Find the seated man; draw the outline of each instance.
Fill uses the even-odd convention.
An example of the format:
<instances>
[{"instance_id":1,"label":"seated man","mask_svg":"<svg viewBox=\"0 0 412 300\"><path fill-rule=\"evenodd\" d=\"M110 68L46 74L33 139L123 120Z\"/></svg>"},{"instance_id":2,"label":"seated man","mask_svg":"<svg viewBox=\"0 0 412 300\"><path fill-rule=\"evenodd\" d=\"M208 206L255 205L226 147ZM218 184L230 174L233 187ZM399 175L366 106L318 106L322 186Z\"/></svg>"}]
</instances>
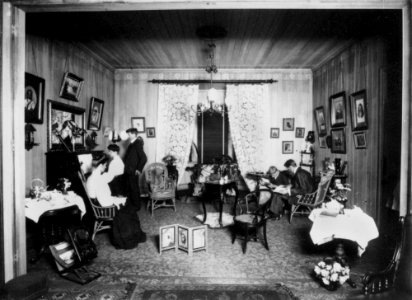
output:
<instances>
[{"instance_id":1,"label":"seated man","mask_svg":"<svg viewBox=\"0 0 412 300\"><path fill-rule=\"evenodd\" d=\"M283 211L284 205L284 201L287 201L289 205L296 204L297 200L296 196L311 193L314 191L314 185L312 176L309 172L297 166L296 162L291 159L286 161L284 165L292 176L291 180L291 184L283 195L275 192L273 199L272 198L271 210L274 214L274 217L278 219Z\"/></svg>"},{"instance_id":2,"label":"seated man","mask_svg":"<svg viewBox=\"0 0 412 300\"><path fill-rule=\"evenodd\" d=\"M90 198L95 198L103 208L104 207L115 205L118 209L122 205L124 205L126 201L126 197L115 197L111 195L110 188L108 184L110 177L107 173L103 173L106 169L107 160L108 159L104 158L99 161L94 163L92 174L88 177L86 185L87 191Z\"/></svg>"},{"instance_id":3,"label":"seated man","mask_svg":"<svg viewBox=\"0 0 412 300\"><path fill-rule=\"evenodd\" d=\"M123 175L124 171L124 164L122 160L119 155L120 149L118 145L114 144L110 144L108 147L108 152L111 159L108 168L107 175L109 182L109 186L111 190L113 196L121 196L125 195L125 184Z\"/></svg>"}]
</instances>

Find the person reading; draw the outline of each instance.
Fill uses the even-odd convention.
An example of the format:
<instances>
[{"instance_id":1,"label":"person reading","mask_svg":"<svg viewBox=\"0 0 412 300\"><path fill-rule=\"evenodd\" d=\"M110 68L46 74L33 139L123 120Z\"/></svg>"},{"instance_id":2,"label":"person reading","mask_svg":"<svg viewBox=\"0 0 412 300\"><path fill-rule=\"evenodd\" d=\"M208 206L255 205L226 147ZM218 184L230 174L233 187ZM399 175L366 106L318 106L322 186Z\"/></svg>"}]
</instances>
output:
<instances>
[{"instance_id":1,"label":"person reading","mask_svg":"<svg viewBox=\"0 0 412 300\"><path fill-rule=\"evenodd\" d=\"M118 197L112 196L110 188L108 183L111 176L106 173L104 173L106 169L107 163L107 158L104 158L94 163L93 170L91 174L87 180L86 186L89 197L97 200L102 207L106 207L114 205L118 208L126 203L126 197Z\"/></svg>"}]
</instances>

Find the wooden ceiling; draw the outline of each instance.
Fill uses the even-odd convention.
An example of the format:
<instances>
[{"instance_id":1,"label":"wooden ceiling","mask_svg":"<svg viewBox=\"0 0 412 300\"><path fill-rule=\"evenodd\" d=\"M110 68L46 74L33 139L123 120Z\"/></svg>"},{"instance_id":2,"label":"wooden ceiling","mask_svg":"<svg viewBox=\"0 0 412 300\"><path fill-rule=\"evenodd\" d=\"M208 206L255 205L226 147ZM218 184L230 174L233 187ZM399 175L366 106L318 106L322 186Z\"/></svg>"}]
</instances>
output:
<instances>
[{"instance_id":1,"label":"wooden ceiling","mask_svg":"<svg viewBox=\"0 0 412 300\"><path fill-rule=\"evenodd\" d=\"M210 25L218 25L227 29L227 37L216 41L215 62L218 68L315 68L350 45L355 41L377 35L401 41L401 12L393 10L194 10L162 11L77 12L27 13L27 33L71 42L88 51L107 65L114 69L131 68L204 68L208 63L208 51L207 42L196 37L196 29L201 26Z\"/></svg>"}]
</instances>

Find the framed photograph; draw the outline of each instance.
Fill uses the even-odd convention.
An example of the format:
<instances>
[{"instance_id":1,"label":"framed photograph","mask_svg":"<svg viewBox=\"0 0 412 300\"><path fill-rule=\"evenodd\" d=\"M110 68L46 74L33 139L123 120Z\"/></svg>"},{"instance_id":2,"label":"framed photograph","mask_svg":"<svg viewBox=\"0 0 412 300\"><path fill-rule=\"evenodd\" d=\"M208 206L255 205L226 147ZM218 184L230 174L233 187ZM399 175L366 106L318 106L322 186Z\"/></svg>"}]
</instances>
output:
<instances>
[{"instance_id":1,"label":"framed photograph","mask_svg":"<svg viewBox=\"0 0 412 300\"><path fill-rule=\"evenodd\" d=\"M159 245L159 252L162 253L162 251L166 250L173 249L177 250L177 234L176 230L177 226L175 225L167 225L169 226L164 226L159 228L159 236L160 240Z\"/></svg>"},{"instance_id":2,"label":"framed photograph","mask_svg":"<svg viewBox=\"0 0 412 300\"><path fill-rule=\"evenodd\" d=\"M92 97L90 101L89 113L88 124L88 129L91 130L100 130L103 115L104 101L96 98Z\"/></svg>"},{"instance_id":3,"label":"framed photograph","mask_svg":"<svg viewBox=\"0 0 412 300\"><path fill-rule=\"evenodd\" d=\"M48 117L47 136L48 151L61 150L65 150L69 151L76 150L85 150L85 136L81 135L75 136L76 132L73 133L73 125L85 131L85 111L83 108L72 106L62 103L50 100L48 100L48 104L47 113Z\"/></svg>"},{"instance_id":4,"label":"framed photograph","mask_svg":"<svg viewBox=\"0 0 412 300\"><path fill-rule=\"evenodd\" d=\"M366 137L366 133L364 132L356 132L354 133L353 134L354 144L356 149L365 149L367 148Z\"/></svg>"},{"instance_id":5,"label":"framed photograph","mask_svg":"<svg viewBox=\"0 0 412 300\"><path fill-rule=\"evenodd\" d=\"M338 129L332 129L331 132L331 152L334 153L340 153L345 154L346 152L346 141L345 130L344 128L340 128Z\"/></svg>"},{"instance_id":6,"label":"framed photograph","mask_svg":"<svg viewBox=\"0 0 412 300\"><path fill-rule=\"evenodd\" d=\"M283 118L283 131L294 131L295 127L294 126L294 118Z\"/></svg>"},{"instance_id":7,"label":"framed photograph","mask_svg":"<svg viewBox=\"0 0 412 300\"><path fill-rule=\"evenodd\" d=\"M44 101L45 81L44 79L36 76L29 73L25 73L25 122L30 123L43 124Z\"/></svg>"},{"instance_id":8,"label":"framed photograph","mask_svg":"<svg viewBox=\"0 0 412 300\"><path fill-rule=\"evenodd\" d=\"M280 132L279 128L271 128L270 131L270 138L279 138L279 130Z\"/></svg>"},{"instance_id":9,"label":"framed photograph","mask_svg":"<svg viewBox=\"0 0 412 300\"><path fill-rule=\"evenodd\" d=\"M322 148L327 148L326 136L319 136L319 147Z\"/></svg>"},{"instance_id":10,"label":"framed photograph","mask_svg":"<svg viewBox=\"0 0 412 300\"><path fill-rule=\"evenodd\" d=\"M361 91L351 94L350 97L351 116L352 122L352 129L353 131L360 130L364 130L368 128L367 117L367 109L366 94L366 90L361 90Z\"/></svg>"},{"instance_id":11,"label":"framed photograph","mask_svg":"<svg viewBox=\"0 0 412 300\"><path fill-rule=\"evenodd\" d=\"M305 130L305 128L297 127L296 128L295 137L298 138L304 138Z\"/></svg>"},{"instance_id":12,"label":"framed photograph","mask_svg":"<svg viewBox=\"0 0 412 300\"><path fill-rule=\"evenodd\" d=\"M178 247L178 248L183 250L188 251L189 247L188 239L189 237L188 233L189 229L185 227L178 225L177 228Z\"/></svg>"},{"instance_id":13,"label":"framed photograph","mask_svg":"<svg viewBox=\"0 0 412 300\"><path fill-rule=\"evenodd\" d=\"M192 249L193 251L202 250L206 248L207 234L207 229L205 225L203 225L201 226L192 228L191 230L192 232Z\"/></svg>"},{"instance_id":14,"label":"framed photograph","mask_svg":"<svg viewBox=\"0 0 412 300\"><path fill-rule=\"evenodd\" d=\"M131 124L132 128L136 128L138 132L139 133L144 133L145 131L145 118L143 117L132 117L131 120Z\"/></svg>"},{"instance_id":15,"label":"framed photograph","mask_svg":"<svg viewBox=\"0 0 412 300\"><path fill-rule=\"evenodd\" d=\"M293 154L293 141L283 141L282 144L282 153L285 154Z\"/></svg>"},{"instance_id":16,"label":"framed photograph","mask_svg":"<svg viewBox=\"0 0 412 300\"><path fill-rule=\"evenodd\" d=\"M346 126L346 99L345 92L341 92L330 96L329 100L330 108L331 127L335 127Z\"/></svg>"},{"instance_id":17,"label":"framed photograph","mask_svg":"<svg viewBox=\"0 0 412 300\"><path fill-rule=\"evenodd\" d=\"M155 136L155 127L147 127L146 130L146 134L148 138L155 138L156 134Z\"/></svg>"},{"instance_id":18,"label":"framed photograph","mask_svg":"<svg viewBox=\"0 0 412 300\"><path fill-rule=\"evenodd\" d=\"M327 135L326 119L325 117L324 108L322 105L321 107L317 107L315 110L315 119L318 132L318 135L323 137Z\"/></svg>"},{"instance_id":19,"label":"framed photograph","mask_svg":"<svg viewBox=\"0 0 412 300\"><path fill-rule=\"evenodd\" d=\"M66 99L75 101L79 101L79 97L84 81L83 79L71 73L67 72L66 72L63 78L63 80L59 96Z\"/></svg>"}]
</instances>

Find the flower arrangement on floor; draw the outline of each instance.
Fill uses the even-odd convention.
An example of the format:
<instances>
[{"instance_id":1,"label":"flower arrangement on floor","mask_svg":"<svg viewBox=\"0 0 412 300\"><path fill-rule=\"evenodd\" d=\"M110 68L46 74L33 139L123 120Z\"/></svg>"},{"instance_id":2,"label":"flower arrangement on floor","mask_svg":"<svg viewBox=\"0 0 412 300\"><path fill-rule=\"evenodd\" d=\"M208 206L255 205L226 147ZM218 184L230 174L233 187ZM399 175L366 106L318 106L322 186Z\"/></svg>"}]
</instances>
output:
<instances>
[{"instance_id":1,"label":"flower arrangement on floor","mask_svg":"<svg viewBox=\"0 0 412 300\"><path fill-rule=\"evenodd\" d=\"M329 199L334 200L335 200L341 204L345 207L348 199L348 194L351 190L351 185L346 183L342 184L340 180L336 179L334 184L332 188L331 186L328 191L328 195Z\"/></svg>"},{"instance_id":2,"label":"flower arrangement on floor","mask_svg":"<svg viewBox=\"0 0 412 300\"><path fill-rule=\"evenodd\" d=\"M350 269L348 264L342 259L329 257L321 261L315 266L314 271L315 276L326 289L331 291L335 290L340 286L350 279Z\"/></svg>"}]
</instances>

